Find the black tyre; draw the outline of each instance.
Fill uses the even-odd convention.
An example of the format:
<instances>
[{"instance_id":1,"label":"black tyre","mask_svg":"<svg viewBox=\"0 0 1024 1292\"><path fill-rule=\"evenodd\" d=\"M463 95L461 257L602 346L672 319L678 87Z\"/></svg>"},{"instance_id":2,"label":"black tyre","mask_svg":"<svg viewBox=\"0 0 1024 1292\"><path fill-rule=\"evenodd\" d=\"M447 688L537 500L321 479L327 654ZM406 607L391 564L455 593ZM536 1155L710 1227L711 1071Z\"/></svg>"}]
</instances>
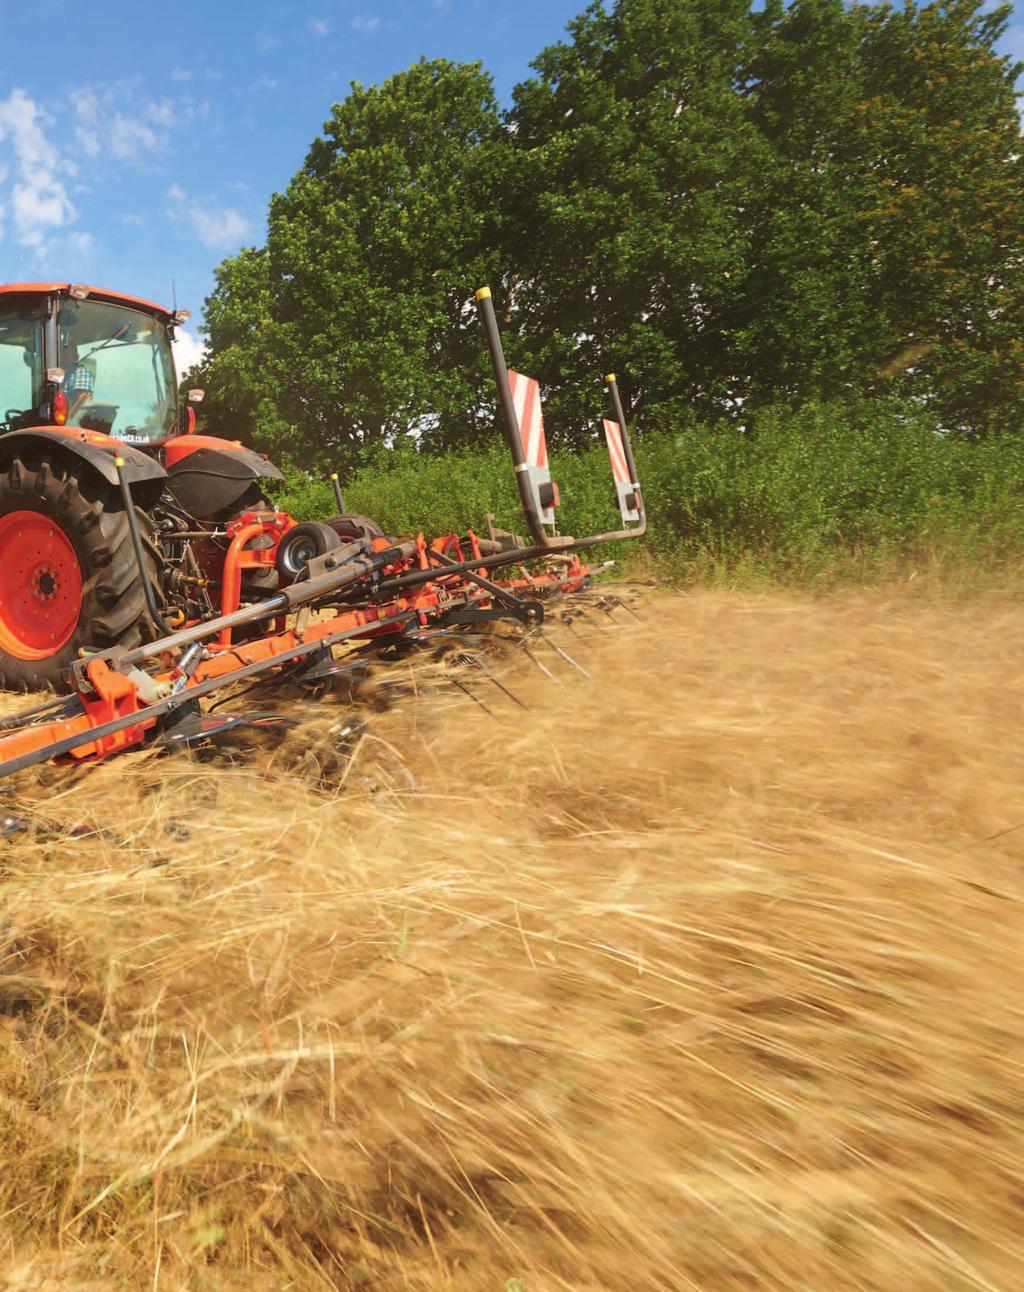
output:
<instances>
[{"instance_id":1,"label":"black tyre","mask_svg":"<svg viewBox=\"0 0 1024 1292\"><path fill-rule=\"evenodd\" d=\"M0 686L11 690L68 689L66 673L82 647L134 646L154 636L121 496L84 463L45 460L27 463L17 457L0 469ZM144 536L150 534L146 516L137 512ZM150 577L155 577L157 563L151 553Z\"/></svg>"},{"instance_id":2,"label":"black tyre","mask_svg":"<svg viewBox=\"0 0 1024 1292\"><path fill-rule=\"evenodd\" d=\"M378 524L368 517L360 515L340 515L331 518L326 522L341 538L352 540L363 538L370 539L386 537L384 532Z\"/></svg>"},{"instance_id":3,"label":"black tyre","mask_svg":"<svg viewBox=\"0 0 1024 1292\"><path fill-rule=\"evenodd\" d=\"M340 546L341 540L337 533L330 525L317 522L308 522L297 525L286 533L279 543L276 558L276 566L282 585L287 585L304 576L308 562Z\"/></svg>"}]
</instances>

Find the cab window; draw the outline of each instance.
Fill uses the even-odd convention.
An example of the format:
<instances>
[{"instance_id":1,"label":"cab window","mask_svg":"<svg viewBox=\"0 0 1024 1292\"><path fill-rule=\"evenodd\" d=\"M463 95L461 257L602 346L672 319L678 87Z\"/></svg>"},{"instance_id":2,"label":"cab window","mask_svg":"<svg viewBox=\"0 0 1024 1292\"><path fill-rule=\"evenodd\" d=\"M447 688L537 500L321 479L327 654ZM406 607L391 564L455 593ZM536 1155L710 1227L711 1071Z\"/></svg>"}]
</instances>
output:
<instances>
[{"instance_id":1,"label":"cab window","mask_svg":"<svg viewBox=\"0 0 1024 1292\"><path fill-rule=\"evenodd\" d=\"M173 433L177 415L176 377L169 337L163 325L145 313L95 301L63 303L58 316L58 331L64 376L63 389L69 404L68 424L100 431L130 443L145 443Z\"/></svg>"},{"instance_id":2,"label":"cab window","mask_svg":"<svg viewBox=\"0 0 1024 1292\"><path fill-rule=\"evenodd\" d=\"M38 308L0 302L0 426L6 430L31 421L39 403L43 380L43 325Z\"/></svg>"}]
</instances>

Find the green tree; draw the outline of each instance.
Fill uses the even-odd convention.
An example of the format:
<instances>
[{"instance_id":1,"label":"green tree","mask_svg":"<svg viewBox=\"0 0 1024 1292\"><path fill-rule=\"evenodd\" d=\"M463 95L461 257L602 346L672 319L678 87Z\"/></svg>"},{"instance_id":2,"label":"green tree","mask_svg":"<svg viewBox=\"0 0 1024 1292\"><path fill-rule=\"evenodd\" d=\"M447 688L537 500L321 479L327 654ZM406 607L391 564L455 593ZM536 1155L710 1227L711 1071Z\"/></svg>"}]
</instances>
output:
<instances>
[{"instance_id":1,"label":"green tree","mask_svg":"<svg viewBox=\"0 0 1024 1292\"><path fill-rule=\"evenodd\" d=\"M985 14L976 0L895 9L887 5L845 7L840 0L771 0L756 21L746 93L750 118L770 145L774 160L751 197L750 255L724 323L745 394L754 403L870 393L885 387L928 398L950 427L981 432L1024 412L1020 332L1024 231L1024 170L1014 84L1019 69L994 48L1005 26L1009 7Z\"/></svg>"},{"instance_id":2,"label":"green tree","mask_svg":"<svg viewBox=\"0 0 1024 1292\"><path fill-rule=\"evenodd\" d=\"M736 88L751 39L749 0L622 0L609 11L596 3L569 26L569 40L548 48L535 60L536 77L517 87L510 118L519 155L515 173L520 179L508 241L513 269L505 290L522 333L541 339L530 349L529 362L554 390L551 422L584 436L601 400L592 378L609 367L621 374L622 389L633 409L641 413L658 407L718 409L728 404L735 385L717 325L749 254L746 204L769 158Z\"/></svg>"},{"instance_id":3,"label":"green tree","mask_svg":"<svg viewBox=\"0 0 1024 1292\"><path fill-rule=\"evenodd\" d=\"M294 427L283 418L281 394L288 380L286 359L274 315L274 298L271 290L266 249L247 248L222 262L215 271L215 289L206 302L204 329L210 345L202 364L190 375L189 385L200 385L206 393L198 412L201 425L233 438L238 438L287 461L295 456Z\"/></svg>"},{"instance_id":4,"label":"green tree","mask_svg":"<svg viewBox=\"0 0 1024 1292\"><path fill-rule=\"evenodd\" d=\"M511 365L542 379L551 440L579 447L592 439L604 402L599 376L612 368L640 425L677 426L692 416L743 416L764 405L896 394L929 405L946 427L974 435L1024 420L1024 160L1014 86L1019 69L995 50L1009 10L982 11L980 0L844 6L843 0L771 0L756 14L746 0L621 0L590 6L538 60L503 118L481 66L423 61L375 87L352 86L286 191L271 201L267 244L223 263L208 307L207 424L223 423L300 464L349 465L411 433L425 450L480 442L493 425L493 396L470 290L483 281L493 284Z\"/></svg>"},{"instance_id":5,"label":"green tree","mask_svg":"<svg viewBox=\"0 0 1024 1292\"><path fill-rule=\"evenodd\" d=\"M490 185L498 185L507 146L489 76L479 66L422 61L373 88L356 85L333 113L287 190L271 201L266 251L245 253L222 266L207 316L212 357L207 372L218 393L231 370L245 372L246 410L262 405L266 389L259 361L241 357L241 350L264 349L276 413L275 432L286 427L291 456L301 464L352 464L377 445L413 432L442 447L473 438L484 361L468 301L495 259ZM232 356L221 371L221 354Z\"/></svg>"},{"instance_id":6,"label":"green tree","mask_svg":"<svg viewBox=\"0 0 1024 1292\"><path fill-rule=\"evenodd\" d=\"M510 296L527 328L544 338L534 363L555 387L603 353L623 375L635 408L660 421L676 422L691 409L730 412L767 403L872 394L886 387L928 399L954 428L981 432L1024 413L1021 331L1024 160L1013 84L1020 69L995 51L1009 8L985 14L977 0L922 6L859 5L847 10L841 0L770 0L762 13L728 0L621 0L609 11L595 4L534 64L539 76L517 88L512 117L527 185L518 202ZM554 401L579 426L583 411L567 393Z\"/></svg>"}]
</instances>

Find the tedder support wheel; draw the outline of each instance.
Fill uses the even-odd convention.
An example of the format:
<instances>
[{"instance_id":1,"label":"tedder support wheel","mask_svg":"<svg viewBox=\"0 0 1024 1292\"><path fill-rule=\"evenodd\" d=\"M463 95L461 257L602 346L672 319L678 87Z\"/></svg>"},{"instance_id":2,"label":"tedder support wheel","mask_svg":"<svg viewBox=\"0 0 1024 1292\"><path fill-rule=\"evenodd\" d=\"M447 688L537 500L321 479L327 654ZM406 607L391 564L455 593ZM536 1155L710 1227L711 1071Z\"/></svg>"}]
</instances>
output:
<instances>
[{"instance_id":1,"label":"tedder support wheel","mask_svg":"<svg viewBox=\"0 0 1024 1292\"><path fill-rule=\"evenodd\" d=\"M82 647L134 646L153 634L121 496L84 463L36 461L27 464L17 457L0 469L0 686L9 690L67 689L66 672Z\"/></svg>"}]
</instances>

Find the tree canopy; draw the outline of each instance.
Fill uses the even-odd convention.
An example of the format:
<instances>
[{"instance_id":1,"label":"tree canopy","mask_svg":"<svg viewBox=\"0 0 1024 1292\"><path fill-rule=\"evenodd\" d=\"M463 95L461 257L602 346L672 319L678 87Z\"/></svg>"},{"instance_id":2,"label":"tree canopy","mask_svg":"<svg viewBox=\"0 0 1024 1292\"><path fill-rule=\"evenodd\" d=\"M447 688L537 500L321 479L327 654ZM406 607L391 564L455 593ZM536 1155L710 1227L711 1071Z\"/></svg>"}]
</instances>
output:
<instances>
[{"instance_id":1,"label":"tree canopy","mask_svg":"<svg viewBox=\"0 0 1024 1292\"><path fill-rule=\"evenodd\" d=\"M589 440L600 405L599 372L614 367L631 406L649 423L671 425L692 414L738 416L764 404L896 392L934 407L950 430L972 435L1024 421L1024 152L1014 87L1019 68L995 50L1010 9L985 12L979 0L923 5L843 4L841 0L771 0L757 13L746 0L620 0L610 9L595 3L570 25L566 39L542 51L503 112L482 66L422 61L375 87L351 86L285 192L271 200L266 245L223 261L207 306L206 417L299 463L350 463L409 433L427 450L476 441L490 421L485 354L471 303L473 287L491 282L511 361L543 381L550 435L572 445Z\"/></svg>"}]
</instances>

